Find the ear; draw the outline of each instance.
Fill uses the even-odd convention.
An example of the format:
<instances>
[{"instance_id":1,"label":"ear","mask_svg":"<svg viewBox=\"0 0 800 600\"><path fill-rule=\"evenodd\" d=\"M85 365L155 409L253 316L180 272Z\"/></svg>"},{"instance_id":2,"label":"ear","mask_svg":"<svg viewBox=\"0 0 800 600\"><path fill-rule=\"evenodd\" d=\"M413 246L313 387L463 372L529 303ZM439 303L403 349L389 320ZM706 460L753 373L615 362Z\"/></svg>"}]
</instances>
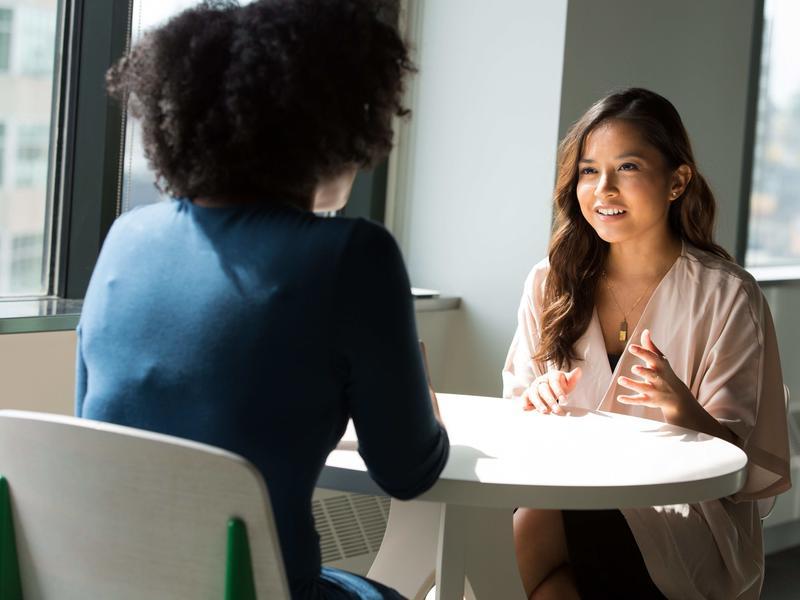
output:
<instances>
[{"instance_id":1,"label":"ear","mask_svg":"<svg viewBox=\"0 0 800 600\"><path fill-rule=\"evenodd\" d=\"M691 180L693 173L691 167L685 164L682 164L673 172L671 181L669 201L671 202L678 199L683 193Z\"/></svg>"}]
</instances>

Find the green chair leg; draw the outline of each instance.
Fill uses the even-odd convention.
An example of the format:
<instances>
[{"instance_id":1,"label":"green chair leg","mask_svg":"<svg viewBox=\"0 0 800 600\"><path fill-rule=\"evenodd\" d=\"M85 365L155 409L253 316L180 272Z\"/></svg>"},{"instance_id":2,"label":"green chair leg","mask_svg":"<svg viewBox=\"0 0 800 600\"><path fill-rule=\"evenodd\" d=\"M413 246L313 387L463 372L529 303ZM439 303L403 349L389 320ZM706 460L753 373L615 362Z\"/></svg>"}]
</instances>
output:
<instances>
[{"instance_id":1,"label":"green chair leg","mask_svg":"<svg viewBox=\"0 0 800 600\"><path fill-rule=\"evenodd\" d=\"M225 600L256 600L256 596L251 557L246 527L245 523L241 519L231 518L228 522L227 553L225 592Z\"/></svg>"},{"instance_id":2,"label":"green chair leg","mask_svg":"<svg viewBox=\"0 0 800 600\"><path fill-rule=\"evenodd\" d=\"M0 597L4 600L23 600L15 539L8 483L4 477L0 475Z\"/></svg>"}]
</instances>

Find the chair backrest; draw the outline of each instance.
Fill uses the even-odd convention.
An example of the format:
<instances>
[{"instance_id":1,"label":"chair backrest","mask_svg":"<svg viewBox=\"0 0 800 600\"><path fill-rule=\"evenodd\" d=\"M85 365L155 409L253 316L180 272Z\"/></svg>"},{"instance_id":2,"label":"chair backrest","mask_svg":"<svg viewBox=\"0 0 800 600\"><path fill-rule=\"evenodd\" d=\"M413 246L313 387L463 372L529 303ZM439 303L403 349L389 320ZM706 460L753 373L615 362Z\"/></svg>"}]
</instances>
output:
<instances>
[{"instance_id":1,"label":"chair backrest","mask_svg":"<svg viewBox=\"0 0 800 600\"><path fill-rule=\"evenodd\" d=\"M777 497L773 496L772 497L764 498L757 500L759 512L762 521L769 517L773 510L777 500ZM790 400L790 390L784 383L784 392L785 408L787 416L789 416Z\"/></svg>"},{"instance_id":2,"label":"chair backrest","mask_svg":"<svg viewBox=\"0 0 800 600\"><path fill-rule=\"evenodd\" d=\"M226 577L226 560L230 559L228 524L232 517L245 524L253 568L255 598L289 599L288 586L268 494L260 473L242 457L214 447L147 431L70 417L18 411L0 411L0 473L8 482L22 589L25 600L154 599L233 600L236 582ZM248 564L232 565L247 571Z\"/></svg>"}]
</instances>

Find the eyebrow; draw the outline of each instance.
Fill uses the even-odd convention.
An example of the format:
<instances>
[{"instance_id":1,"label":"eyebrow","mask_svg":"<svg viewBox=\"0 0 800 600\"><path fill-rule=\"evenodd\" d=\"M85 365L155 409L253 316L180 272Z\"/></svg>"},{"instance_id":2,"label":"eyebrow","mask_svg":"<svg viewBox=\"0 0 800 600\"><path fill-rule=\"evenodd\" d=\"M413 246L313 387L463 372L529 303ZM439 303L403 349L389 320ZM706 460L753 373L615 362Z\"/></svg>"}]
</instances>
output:
<instances>
[{"instance_id":1,"label":"eyebrow","mask_svg":"<svg viewBox=\"0 0 800 600\"><path fill-rule=\"evenodd\" d=\"M630 153L626 153L615 157L614 160L619 160L625 158L636 158L642 160L646 160L646 157L638 153L632 152ZM597 162L592 159L588 158L580 158L578 163L592 163Z\"/></svg>"}]
</instances>

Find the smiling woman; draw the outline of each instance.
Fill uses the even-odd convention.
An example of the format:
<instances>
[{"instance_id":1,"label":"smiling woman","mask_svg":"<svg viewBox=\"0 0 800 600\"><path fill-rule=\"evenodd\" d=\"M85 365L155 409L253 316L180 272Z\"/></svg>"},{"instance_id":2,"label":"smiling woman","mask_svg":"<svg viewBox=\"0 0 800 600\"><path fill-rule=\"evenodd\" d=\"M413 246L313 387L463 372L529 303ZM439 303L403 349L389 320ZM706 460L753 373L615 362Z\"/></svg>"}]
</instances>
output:
<instances>
[{"instance_id":1,"label":"smiling woman","mask_svg":"<svg viewBox=\"0 0 800 600\"><path fill-rule=\"evenodd\" d=\"M548 279L546 321L537 355L538 360L552 360L561 365L574 358L573 345L586 328L594 310L594 293L607 267L606 258L611 248L608 244L634 236L641 238L656 231L661 243L669 244L670 251L659 264L650 263L650 273L639 273L629 296L638 296L675 260L680 239L722 258L730 260L730 255L713 241L713 228L716 206L711 190L697 168L687 133L676 110L667 100L647 90L633 89L608 96L591 107L561 142L558 175L554 202L555 224L550 248L551 274ZM602 216L597 209L625 209L627 201L630 212L620 216ZM561 256L571 256L569 261L552 259Z\"/></svg>"},{"instance_id":2,"label":"smiling woman","mask_svg":"<svg viewBox=\"0 0 800 600\"><path fill-rule=\"evenodd\" d=\"M560 415L564 405L623 413L687 427L731 442L743 448L750 458L747 484L737 495L665 512L657 507L602 511L567 511L517 510L514 527L518 562L526 590L531 597L758 598L763 574L763 552L758 501L788 490L788 439L776 337L769 310L755 281L712 239L716 200L696 166L688 136L676 110L663 96L635 87L600 99L572 128L560 146L559 175L554 195L555 221L548 259L535 266L525 284L517 329L504 369L504 396L523 398L525 409Z\"/></svg>"}]
</instances>

